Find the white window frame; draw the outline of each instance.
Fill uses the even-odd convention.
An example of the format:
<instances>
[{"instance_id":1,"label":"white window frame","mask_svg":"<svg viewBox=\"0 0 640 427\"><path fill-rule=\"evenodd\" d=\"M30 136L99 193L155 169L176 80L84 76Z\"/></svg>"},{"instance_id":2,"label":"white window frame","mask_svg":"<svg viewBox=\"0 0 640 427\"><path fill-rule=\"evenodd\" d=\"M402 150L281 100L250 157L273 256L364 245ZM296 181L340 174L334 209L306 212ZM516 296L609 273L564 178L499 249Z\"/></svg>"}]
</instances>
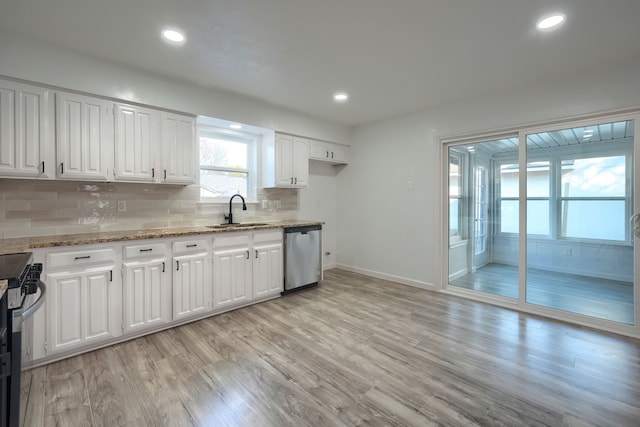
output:
<instances>
[{"instance_id":1,"label":"white window frame","mask_svg":"<svg viewBox=\"0 0 640 427\"><path fill-rule=\"evenodd\" d=\"M258 191L261 185L262 163L262 142L264 138L273 138L275 130L220 119L203 116L198 116L197 121L198 155L199 172L197 184L201 186L200 175L202 170L211 170L225 172L239 172L248 174L247 191L245 198L246 203L257 203ZM243 169L204 165L200 164L199 154L200 148L200 138L204 133L238 142L246 143L248 147L247 154L247 168ZM199 203L229 203L230 196L210 197L205 197L199 196Z\"/></svg>"},{"instance_id":2,"label":"white window frame","mask_svg":"<svg viewBox=\"0 0 640 427\"><path fill-rule=\"evenodd\" d=\"M632 168L633 146L624 147L619 143L615 146L596 144L589 146L584 146L577 152L572 152L573 148L563 148L554 150L550 153L537 155L533 153L527 153L527 163L538 161L550 161L550 198L530 197L526 200L549 200L549 231L549 235L533 235L532 237L538 239L547 239L590 243L604 243L614 245L632 245L631 231L627 225L625 233L625 240L591 239L587 238L567 237L561 235L561 223L562 201L566 199L560 195L561 175L560 170L562 161L584 159L598 157L625 156L625 167L626 181L631 182ZM496 216L495 221L497 225L495 229L495 236L517 236L518 233L501 232L501 205L501 200L519 200L519 197L510 197L502 198L498 188L500 177L500 165L509 163L514 164L518 163L517 157L508 156L496 160L495 165L494 199ZM629 218L632 207L632 187L627 185L625 199L625 212ZM614 198L598 197L594 200L623 200L619 197Z\"/></svg>"},{"instance_id":3,"label":"white window frame","mask_svg":"<svg viewBox=\"0 0 640 427\"><path fill-rule=\"evenodd\" d=\"M465 224L463 220L465 216L465 211L466 207L464 206L465 194L467 190L466 182L465 163L465 155L454 150L448 150L448 159L447 163L448 167L448 178L450 173L451 158L453 157L458 160L458 164L459 176L458 180L459 184L459 196L448 196L449 204L452 199L458 199L458 233L453 236L449 234L449 239L450 245L456 245L466 240ZM448 220L448 231L450 234L451 225ZM450 185L449 178L447 187L449 193Z\"/></svg>"}]
</instances>

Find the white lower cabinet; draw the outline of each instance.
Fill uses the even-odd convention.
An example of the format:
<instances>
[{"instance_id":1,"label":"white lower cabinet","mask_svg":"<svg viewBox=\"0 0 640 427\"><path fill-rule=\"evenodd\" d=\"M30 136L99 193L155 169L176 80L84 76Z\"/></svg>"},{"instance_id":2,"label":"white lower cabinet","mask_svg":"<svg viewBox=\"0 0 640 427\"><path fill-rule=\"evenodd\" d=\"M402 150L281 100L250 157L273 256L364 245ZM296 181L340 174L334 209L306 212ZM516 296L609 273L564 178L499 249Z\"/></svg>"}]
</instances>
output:
<instances>
[{"instance_id":1,"label":"white lower cabinet","mask_svg":"<svg viewBox=\"0 0 640 427\"><path fill-rule=\"evenodd\" d=\"M218 310L248 302L251 297L251 253L249 243L249 234L243 233L235 233L227 235L214 236L213 264L214 276L213 284L214 296L214 309Z\"/></svg>"},{"instance_id":2,"label":"white lower cabinet","mask_svg":"<svg viewBox=\"0 0 640 427\"><path fill-rule=\"evenodd\" d=\"M185 321L199 318L236 307L279 296L283 288L283 229L261 231L218 233L190 238L166 238L117 243L34 250L34 261L43 263L43 279L47 287L45 303L24 325L24 361L29 367L43 360L66 357L126 339L139 333L147 333Z\"/></svg>"},{"instance_id":3,"label":"white lower cabinet","mask_svg":"<svg viewBox=\"0 0 640 427\"><path fill-rule=\"evenodd\" d=\"M258 232L254 233L254 240L253 279L253 299L257 300L279 295L283 290L284 279L283 270L284 263L283 254L283 243L282 230L275 232Z\"/></svg>"},{"instance_id":4,"label":"white lower cabinet","mask_svg":"<svg viewBox=\"0 0 640 427\"><path fill-rule=\"evenodd\" d=\"M127 333L154 328L172 320L172 303L170 275L167 255L168 251L167 245L162 243L149 243L141 242L136 244L126 245L123 249L123 332Z\"/></svg>"},{"instance_id":5,"label":"white lower cabinet","mask_svg":"<svg viewBox=\"0 0 640 427\"><path fill-rule=\"evenodd\" d=\"M173 242L173 257L172 261L173 279L173 320L179 320L201 315L212 310L211 301L212 280L211 275L211 260L209 256L209 246L206 239L193 240Z\"/></svg>"},{"instance_id":6,"label":"white lower cabinet","mask_svg":"<svg viewBox=\"0 0 640 427\"><path fill-rule=\"evenodd\" d=\"M231 233L214 236L213 262L214 276L213 284L214 290L214 309L218 310L243 304L256 300L279 295L283 288L283 269L282 230L269 230L250 233Z\"/></svg>"},{"instance_id":7,"label":"white lower cabinet","mask_svg":"<svg viewBox=\"0 0 640 427\"><path fill-rule=\"evenodd\" d=\"M45 263L45 282L47 286L47 343L45 344L48 355L99 344L121 335L122 309L122 285L119 274L115 274L117 259L114 249L82 249L72 252L60 252L47 255Z\"/></svg>"}]
</instances>

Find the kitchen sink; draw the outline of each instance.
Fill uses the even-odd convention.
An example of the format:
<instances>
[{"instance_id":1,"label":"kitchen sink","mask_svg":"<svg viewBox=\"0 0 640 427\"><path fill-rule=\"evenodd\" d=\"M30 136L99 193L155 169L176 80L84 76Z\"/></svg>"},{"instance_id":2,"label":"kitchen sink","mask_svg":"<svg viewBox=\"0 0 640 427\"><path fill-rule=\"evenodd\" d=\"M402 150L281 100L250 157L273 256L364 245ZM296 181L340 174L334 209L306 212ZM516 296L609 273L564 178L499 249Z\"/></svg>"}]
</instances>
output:
<instances>
[{"instance_id":1,"label":"kitchen sink","mask_svg":"<svg viewBox=\"0 0 640 427\"><path fill-rule=\"evenodd\" d=\"M222 224L210 225L206 226L207 228L218 229L244 228L249 227L264 226L269 224L265 223L235 223L233 224Z\"/></svg>"}]
</instances>

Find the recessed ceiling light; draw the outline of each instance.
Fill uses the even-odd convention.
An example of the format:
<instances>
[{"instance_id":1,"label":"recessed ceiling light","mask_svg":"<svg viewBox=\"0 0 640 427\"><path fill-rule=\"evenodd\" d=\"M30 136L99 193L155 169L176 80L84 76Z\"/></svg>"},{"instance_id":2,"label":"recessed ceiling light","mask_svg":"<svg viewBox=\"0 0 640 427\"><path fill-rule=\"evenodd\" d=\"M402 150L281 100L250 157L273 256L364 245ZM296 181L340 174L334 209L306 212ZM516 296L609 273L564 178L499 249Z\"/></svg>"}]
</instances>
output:
<instances>
[{"instance_id":1,"label":"recessed ceiling light","mask_svg":"<svg viewBox=\"0 0 640 427\"><path fill-rule=\"evenodd\" d=\"M544 31L553 29L559 26L565 21L566 17L563 13L556 13L555 14L549 15L542 18L537 22L536 27L539 30Z\"/></svg>"},{"instance_id":2,"label":"recessed ceiling light","mask_svg":"<svg viewBox=\"0 0 640 427\"><path fill-rule=\"evenodd\" d=\"M163 39L171 44L181 44L185 41L185 37L183 33L175 29L166 29L162 31L162 35Z\"/></svg>"},{"instance_id":3,"label":"recessed ceiling light","mask_svg":"<svg viewBox=\"0 0 640 427\"><path fill-rule=\"evenodd\" d=\"M231 124L229 127L232 129L238 130L242 129L242 125L238 124Z\"/></svg>"},{"instance_id":4,"label":"recessed ceiling light","mask_svg":"<svg viewBox=\"0 0 640 427\"><path fill-rule=\"evenodd\" d=\"M339 92L334 94L334 101L339 102L344 102L348 100L348 94L347 94L343 92Z\"/></svg>"}]
</instances>

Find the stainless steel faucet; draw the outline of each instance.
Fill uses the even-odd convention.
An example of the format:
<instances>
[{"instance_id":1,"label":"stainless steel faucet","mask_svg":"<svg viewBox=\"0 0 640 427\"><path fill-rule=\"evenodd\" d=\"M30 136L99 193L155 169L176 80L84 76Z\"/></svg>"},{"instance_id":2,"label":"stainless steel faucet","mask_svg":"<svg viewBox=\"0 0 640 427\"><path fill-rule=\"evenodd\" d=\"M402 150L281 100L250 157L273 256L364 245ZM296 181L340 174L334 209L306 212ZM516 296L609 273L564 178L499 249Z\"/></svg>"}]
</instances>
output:
<instances>
[{"instance_id":1,"label":"stainless steel faucet","mask_svg":"<svg viewBox=\"0 0 640 427\"><path fill-rule=\"evenodd\" d=\"M232 206L232 202L235 197L240 197L242 200L242 208L243 210L247 210L247 209L244 197L240 194L235 194L230 198L229 205L229 213L228 215L224 215L224 219L226 220L228 224L233 224Z\"/></svg>"}]
</instances>

